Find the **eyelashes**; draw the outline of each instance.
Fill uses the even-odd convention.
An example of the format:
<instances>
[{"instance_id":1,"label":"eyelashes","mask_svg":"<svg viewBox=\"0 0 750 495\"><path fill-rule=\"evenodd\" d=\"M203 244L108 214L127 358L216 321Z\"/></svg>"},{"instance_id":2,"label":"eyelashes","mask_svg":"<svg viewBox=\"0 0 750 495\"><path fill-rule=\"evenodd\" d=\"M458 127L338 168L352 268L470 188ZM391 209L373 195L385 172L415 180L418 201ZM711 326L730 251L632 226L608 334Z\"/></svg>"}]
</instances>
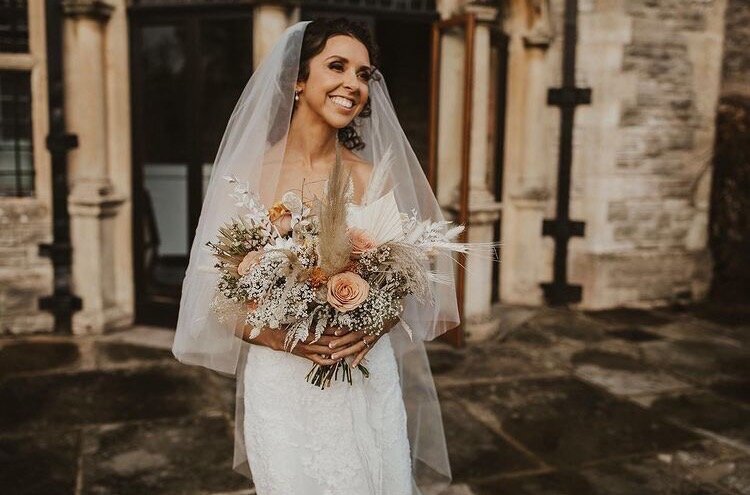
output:
<instances>
[{"instance_id":1,"label":"eyelashes","mask_svg":"<svg viewBox=\"0 0 750 495\"><path fill-rule=\"evenodd\" d=\"M370 71L363 71L359 73L358 72L358 76L366 82L369 82L371 78L371 74ZM344 65L339 62L331 62L333 63L329 64L329 68L336 71L340 71L343 70L343 66Z\"/></svg>"}]
</instances>

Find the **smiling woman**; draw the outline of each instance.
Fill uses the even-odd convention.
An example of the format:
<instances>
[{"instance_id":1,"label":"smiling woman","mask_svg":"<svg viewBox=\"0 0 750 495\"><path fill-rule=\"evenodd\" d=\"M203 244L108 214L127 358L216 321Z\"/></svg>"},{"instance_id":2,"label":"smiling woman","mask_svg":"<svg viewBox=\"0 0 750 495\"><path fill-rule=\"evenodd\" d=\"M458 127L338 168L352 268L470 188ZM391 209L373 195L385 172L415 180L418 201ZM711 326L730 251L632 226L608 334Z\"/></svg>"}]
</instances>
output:
<instances>
[{"instance_id":1,"label":"smiling woman","mask_svg":"<svg viewBox=\"0 0 750 495\"><path fill-rule=\"evenodd\" d=\"M342 18L299 23L289 28L250 79L230 119L215 162L185 280L173 352L182 361L237 375L235 469L253 478L257 495L418 495L445 487L451 476L438 398L423 341L432 339L456 326L459 320L453 276L454 263L449 253L429 259L421 268L430 272L421 282L429 296L423 299L404 297L387 307L374 284L365 286L349 242L364 250L380 231L350 233L357 211L367 211L381 219L388 210L402 236L428 224L444 223L442 212L399 122L377 63L377 51L365 27ZM298 312L288 317L274 310L270 320L253 320L255 310L242 307L227 310L220 320L213 312L217 284L214 261L204 247L237 211L238 193L222 179L228 177L247 194L260 199L258 210L283 215L291 196L299 196L299 208L291 206L282 230L292 238L305 228L304 206L318 212L317 240L312 243L314 254L295 253L295 258L320 261L315 284L329 293L328 303L342 314L369 303L374 309L366 318L378 331L366 333L364 321L306 326ZM312 364L333 368L344 360L348 376L334 379L323 390L304 379ZM285 347L287 334L277 328L288 325L301 335L293 349ZM283 307L285 312L309 301L284 283L293 302ZM382 279L396 288L403 286L391 264ZM391 210L382 207L381 198L390 198ZM274 249L292 249L292 244L279 243ZM369 372L358 373L360 362ZM407 225L402 212L415 223ZM270 277L256 279L261 286ZM410 259L410 267L423 262Z\"/></svg>"}]
</instances>

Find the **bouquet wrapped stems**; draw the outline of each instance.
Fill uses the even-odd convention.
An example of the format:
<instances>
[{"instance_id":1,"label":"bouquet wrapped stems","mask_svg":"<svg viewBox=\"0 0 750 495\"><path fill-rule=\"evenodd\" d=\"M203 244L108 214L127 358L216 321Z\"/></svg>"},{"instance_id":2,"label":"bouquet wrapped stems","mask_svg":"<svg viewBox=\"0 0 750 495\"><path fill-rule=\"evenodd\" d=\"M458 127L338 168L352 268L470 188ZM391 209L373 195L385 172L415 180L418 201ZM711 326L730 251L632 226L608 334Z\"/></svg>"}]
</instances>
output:
<instances>
[{"instance_id":1,"label":"bouquet wrapped stems","mask_svg":"<svg viewBox=\"0 0 750 495\"><path fill-rule=\"evenodd\" d=\"M334 364L328 365L322 365L315 363L306 376L306 381L310 382L314 385L318 386L323 389L330 385L331 380L338 380L339 369L341 369L343 379L352 385L351 368L344 358L342 360ZM365 378L369 378L369 370L360 363L356 366L363 374Z\"/></svg>"}]
</instances>

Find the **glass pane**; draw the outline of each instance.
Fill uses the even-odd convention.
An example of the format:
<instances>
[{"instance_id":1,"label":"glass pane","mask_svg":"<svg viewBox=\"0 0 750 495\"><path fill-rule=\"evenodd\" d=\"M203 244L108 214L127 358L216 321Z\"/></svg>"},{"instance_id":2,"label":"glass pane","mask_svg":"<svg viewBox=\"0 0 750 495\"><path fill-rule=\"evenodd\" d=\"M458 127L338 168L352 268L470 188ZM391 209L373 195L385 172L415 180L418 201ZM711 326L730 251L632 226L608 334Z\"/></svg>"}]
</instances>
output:
<instances>
[{"instance_id":1,"label":"glass pane","mask_svg":"<svg viewBox=\"0 0 750 495\"><path fill-rule=\"evenodd\" d=\"M13 53L27 53L29 50L27 0L0 0L0 52Z\"/></svg>"},{"instance_id":2,"label":"glass pane","mask_svg":"<svg viewBox=\"0 0 750 495\"><path fill-rule=\"evenodd\" d=\"M188 141L187 126L189 122L189 86L186 51L186 34L183 25L154 25L142 27L141 68L143 72L142 84L143 120L144 158L146 162L161 163L188 163Z\"/></svg>"},{"instance_id":3,"label":"glass pane","mask_svg":"<svg viewBox=\"0 0 750 495\"><path fill-rule=\"evenodd\" d=\"M27 196L33 194L33 158L31 112L30 74L25 72L11 71L0 71L0 196Z\"/></svg>"},{"instance_id":4,"label":"glass pane","mask_svg":"<svg viewBox=\"0 0 750 495\"><path fill-rule=\"evenodd\" d=\"M206 193L211 174L213 163L204 163L202 166L202 194L201 199L205 198Z\"/></svg>"},{"instance_id":5,"label":"glass pane","mask_svg":"<svg viewBox=\"0 0 750 495\"><path fill-rule=\"evenodd\" d=\"M186 166L182 164L168 163L146 163L144 167L144 187L150 197L158 239L156 243L158 256L186 256L188 252L187 239L188 239L187 208L188 175Z\"/></svg>"},{"instance_id":6,"label":"glass pane","mask_svg":"<svg viewBox=\"0 0 750 495\"><path fill-rule=\"evenodd\" d=\"M250 16L237 18L207 19L201 21L200 34L200 68L203 79L198 120L200 124L200 160L207 163L213 163L220 142L232 111L244 87L252 73L252 24Z\"/></svg>"}]
</instances>

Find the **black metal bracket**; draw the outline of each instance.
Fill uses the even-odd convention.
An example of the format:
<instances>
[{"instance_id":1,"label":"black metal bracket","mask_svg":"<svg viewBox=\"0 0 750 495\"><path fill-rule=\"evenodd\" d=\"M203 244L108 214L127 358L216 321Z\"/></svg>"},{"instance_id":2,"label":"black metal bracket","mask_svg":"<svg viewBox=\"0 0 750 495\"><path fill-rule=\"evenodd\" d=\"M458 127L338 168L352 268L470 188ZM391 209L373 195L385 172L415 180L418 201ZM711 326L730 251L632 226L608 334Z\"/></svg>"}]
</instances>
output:
<instances>
[{"instance_id":1,"label":"black metal bracket","mask_svg":"<svg viewBox=\"0 0 750 495\"><path fill-rule=\"evenodd\" d=\"M53 293L53 295L39 298L38 303L39 309L49 311L55 314L71 314L82 309L82 299L69 293Z\"/></svg>"},{"instance_id":2,"label":"black metal bracket","mask_svg":"<svg viewBox=\"0 0 750 495\"><path fill-rule=\"evenodd\" d=\"M592 92L590 88L568 87L563 87L559 88L549 88L548 90L547 101L548 105L563 107L575 107L579 105L590 104Z\"/></svg>"},{"instance_id":3,"label":"black metal bracket","mask_svg":"<svg viewBox=\"0 0 750 495\"><path fill-rule=\"evenodd\" d=\"M48 150L52 153L64 153L72 149L77 148L79 144L78 137L76 134L65 133L61 134L49 134L46 139L46 145Z\"/></svg>"},{"instance_id":4,"label":"black metal bracket","mask_svg":"<svg viewBox=\"0 0 750 495\"><path fill-rule=\"evenodd\" d=\"M572 237L583 237L585 234L585 222L579 221L555 219L548 219L543 220L542 235L552 237L556 239L567 241Z\"/></svg>"}]
</instances>

